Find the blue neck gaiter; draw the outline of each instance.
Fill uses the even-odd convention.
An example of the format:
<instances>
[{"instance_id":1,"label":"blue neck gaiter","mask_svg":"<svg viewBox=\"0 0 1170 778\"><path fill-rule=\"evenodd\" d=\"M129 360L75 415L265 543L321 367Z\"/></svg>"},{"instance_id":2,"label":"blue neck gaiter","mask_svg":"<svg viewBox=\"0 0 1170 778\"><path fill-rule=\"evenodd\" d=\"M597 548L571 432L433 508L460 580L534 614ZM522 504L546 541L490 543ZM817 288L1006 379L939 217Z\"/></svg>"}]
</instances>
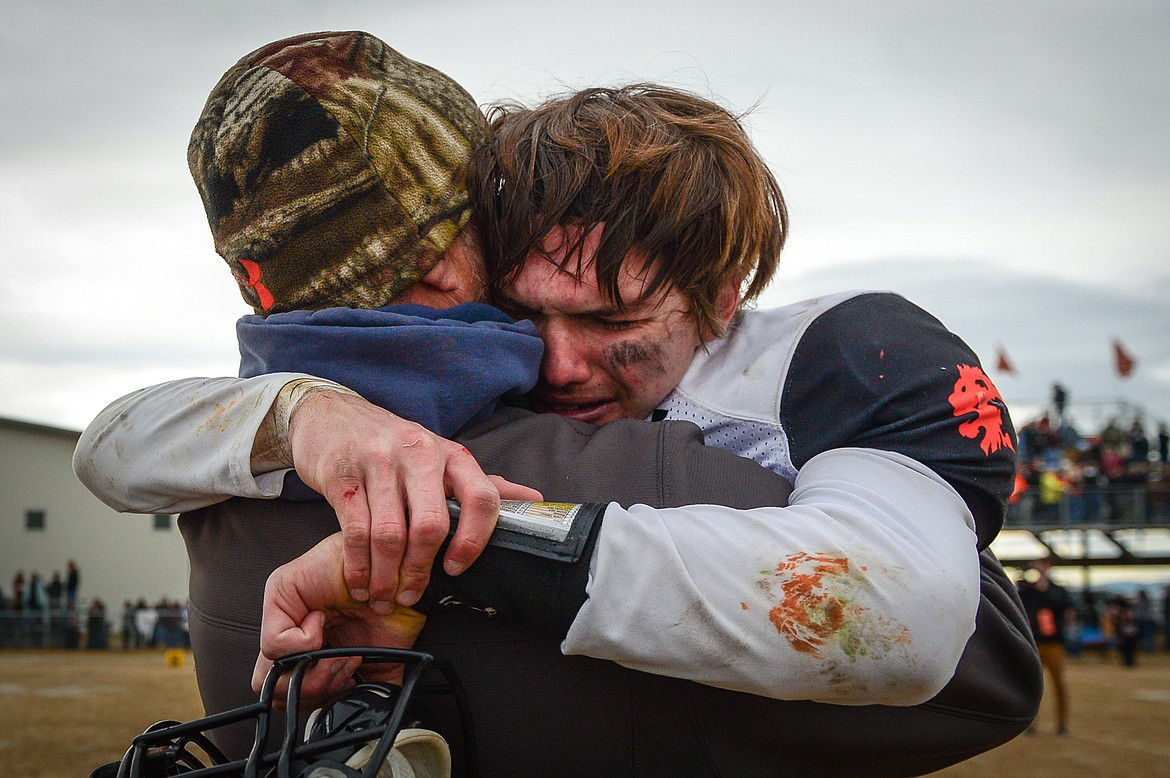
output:
<instances>
[{"instance_id":1,"label":"blue neck gaiter","mask_svg":"<svg viewBox=\"0 0 1170 778\"><path fill-rule=\"evenodd\" d=\"M502 396L524 394L536 384L544 345L531 321L515 322L493 307L469 302L443 311L413 304L371 309L334 308L317 311L294 311L262 317L249 314L236 323L241 356L240 377L248 377L277 372L297 372L333 380L361 394L368 401L422 425L444 437L451 437L460 429L488 418Z\"/></svg>"}]
</instances>

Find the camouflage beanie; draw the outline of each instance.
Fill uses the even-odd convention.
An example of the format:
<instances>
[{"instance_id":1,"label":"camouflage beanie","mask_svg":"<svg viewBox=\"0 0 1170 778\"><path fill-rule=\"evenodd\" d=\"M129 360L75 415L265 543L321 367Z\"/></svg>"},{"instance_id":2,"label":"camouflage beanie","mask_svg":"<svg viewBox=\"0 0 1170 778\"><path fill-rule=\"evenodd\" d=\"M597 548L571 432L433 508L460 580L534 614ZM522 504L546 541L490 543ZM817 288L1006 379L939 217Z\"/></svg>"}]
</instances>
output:
<instances>
[{"instance_id":1,"label":"camouflage beanie","mask_svg":"<svg viewBox=\"0 0 1170 778\"><path fill-rule=\"evenodd\" d=\"M188 151L188 164L203 200L217 252L229 263L244 298L259 315L297 309L340 307L370 308L385 305L429 271L466 225L470 210L464 175L472 149L485 138L485 120L472 97L442 72L406 58L367 32L307 34L272 43L242 58L215 86L193 132Z\"/></svg>"}]
</instances>

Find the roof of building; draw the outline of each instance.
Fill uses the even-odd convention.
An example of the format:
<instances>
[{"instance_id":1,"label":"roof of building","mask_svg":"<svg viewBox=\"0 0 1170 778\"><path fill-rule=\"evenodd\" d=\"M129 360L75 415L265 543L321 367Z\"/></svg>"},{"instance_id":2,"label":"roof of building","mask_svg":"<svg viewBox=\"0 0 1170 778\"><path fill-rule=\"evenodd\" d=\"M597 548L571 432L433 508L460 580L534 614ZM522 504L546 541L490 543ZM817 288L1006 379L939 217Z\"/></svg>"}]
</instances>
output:
<instances>
[{"instance_id":1,"label":"roof of building","mask_svg":"<svg viewBox=\"0 0 1170 778\"><path fill-rule=\"evenodd\" d=\"M70 430L32 422L0 417L0 428L27 432L31 433L71 439L75 441L81 436L80 431Z\"/></svg>"}]
</instances>

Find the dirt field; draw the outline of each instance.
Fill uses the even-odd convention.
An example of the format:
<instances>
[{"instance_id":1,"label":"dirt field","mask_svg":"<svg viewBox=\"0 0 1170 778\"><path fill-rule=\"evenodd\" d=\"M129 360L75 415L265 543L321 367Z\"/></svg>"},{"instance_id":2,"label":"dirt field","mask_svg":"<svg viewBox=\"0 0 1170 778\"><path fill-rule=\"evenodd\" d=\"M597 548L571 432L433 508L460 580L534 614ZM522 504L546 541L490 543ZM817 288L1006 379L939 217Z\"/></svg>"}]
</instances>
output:
<instances>
[{"instance_id":1,"label":"dirt field","mask_svg":"<svg viewBox=\"0 0 1170 778\"><path fill-rule=\"evenodd\" d=\"M94 766L120 757L134 736L152 722L164 719L188 720L202 715L189 654L182 667L168 667L161 652L40 652L0 651L0 761L4 775L44 778L87 776ZM1170 776L1170 654L1142 655L1137 669L1124 669L1114 659L1104 660L1094 654L1070 663L1071 731L1067 737L1055 737L1050 701L1046 700L1034 735L1027 735L968 762L935 774L944 778L987 776L1002 778L1045 775L1108 776Z\"/></svg>"}]
</instances>

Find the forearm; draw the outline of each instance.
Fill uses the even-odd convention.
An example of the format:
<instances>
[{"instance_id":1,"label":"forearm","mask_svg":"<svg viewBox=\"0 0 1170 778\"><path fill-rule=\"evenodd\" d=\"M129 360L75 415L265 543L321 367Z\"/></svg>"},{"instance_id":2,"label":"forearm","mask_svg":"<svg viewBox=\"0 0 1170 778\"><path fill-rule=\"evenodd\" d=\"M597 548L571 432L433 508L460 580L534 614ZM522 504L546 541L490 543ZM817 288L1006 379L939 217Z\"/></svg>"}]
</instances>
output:
<instances>
[{"instance_id":1,"label":"forearm","mask_svg":"<svg viewBox=\"0 0 1170 778\"><path fill-rule=\"evenodd\" d=\"M675 421L652 423L623 420L599 426L573 422L551 414L533 414L513 407L499 410L493 420L460 436L460 442L503 475L535 486L550 500L565 503L596 503L600 508L639 505L670 507L704 502L742 509L786 505L793 486L781 476L725 450L703 445L702 434L694 424ZM452 577L436 566L428 596L430 606L446 598L566 633L586 597L585 590L596 532L603 524L598 520L589 534L588 551L573 559L557 561L504 544L507 533L498 531L477 562L459 576Z\"/></svg>"},{"instance_id":2,"label":"forearm","mask_svg":"<svg viewBox=\"0 0 1170 778\"><path fill-rule=\"evenodd\" d=\"M249 378L193 378L163 383L129 394L108 405L83 432L73 457L74 470L81 482L102 501L116 510L143 513L181 512L211 505L232 496L267 498L279 496L287 467L276 466L268 472L253 473L253 447L279 392L291 381L308 376L282 373Z\"/></svg>"},{"instance_id":3,"label":"forearm","mask_svg":"<svg viewBox=\"0 0 1170 778\"><path fill-rule=\"evenodd\" d=\"M929 471L899 455L856 449L830 451L806 464L798 479L788 507L737 511L705 505L657 511L641 506L608 509L598 540L588 594L563 643L564 652L609 659L632 668L775 698L853 704L913 705L933 697L951 677L974 626L979 596L978 558L970 513L956 493Z\"/></svg>"}]
</instances>

